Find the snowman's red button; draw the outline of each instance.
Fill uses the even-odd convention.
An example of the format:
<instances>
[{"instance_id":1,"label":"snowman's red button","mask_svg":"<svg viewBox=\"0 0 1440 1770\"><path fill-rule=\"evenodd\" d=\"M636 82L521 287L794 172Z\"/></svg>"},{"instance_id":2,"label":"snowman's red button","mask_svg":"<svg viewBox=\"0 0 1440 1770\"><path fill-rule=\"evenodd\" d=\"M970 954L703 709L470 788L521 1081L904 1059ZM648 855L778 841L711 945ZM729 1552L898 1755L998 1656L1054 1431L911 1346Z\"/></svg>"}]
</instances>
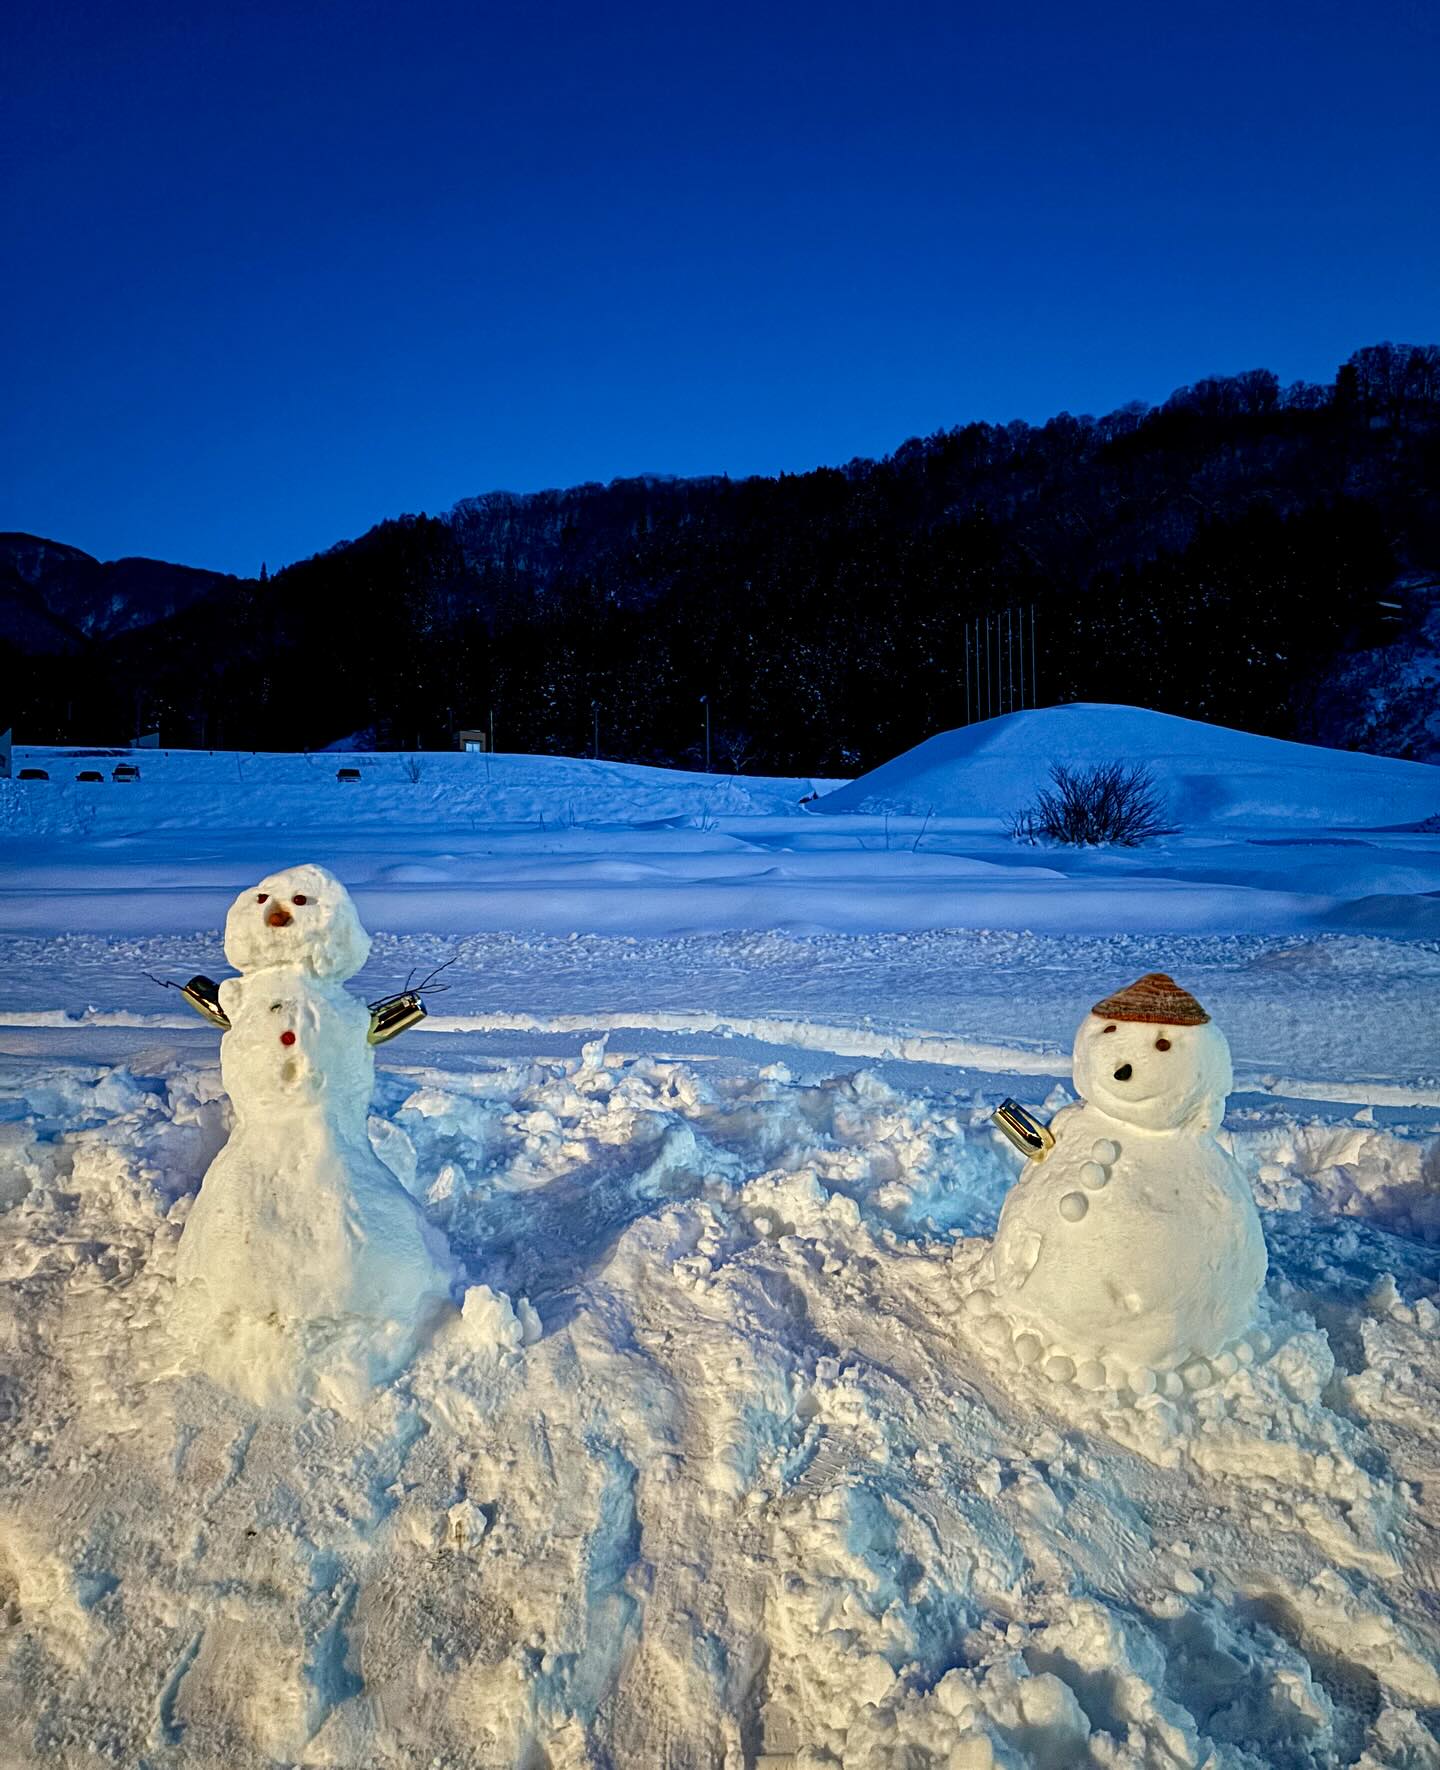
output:
<instances>
[{"instance_id":1,"label":"snowman's red button","mask_svg":"<svg viewBox=\"0 0 1440 1770\"><path fill-rule=\"evenodd\" d=\"M293 1031L287 1030L280 1035L280 1041L282 1045L288 1047L293 1045L296 1041L296 1035Z\"/></svg>"}]
</instances>

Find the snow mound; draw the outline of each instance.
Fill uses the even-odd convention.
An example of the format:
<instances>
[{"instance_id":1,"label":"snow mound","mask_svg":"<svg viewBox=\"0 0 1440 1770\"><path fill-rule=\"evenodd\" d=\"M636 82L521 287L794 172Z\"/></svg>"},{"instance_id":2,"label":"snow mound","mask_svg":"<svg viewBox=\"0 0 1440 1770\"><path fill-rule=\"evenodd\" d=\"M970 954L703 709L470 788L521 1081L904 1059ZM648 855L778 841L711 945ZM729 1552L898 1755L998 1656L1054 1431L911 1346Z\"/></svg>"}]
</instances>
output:
<instances>
[{"instance_id":1,"label":"snow mound","mask_svg":"<svg viewBox=\"0 0 1440 1770\"><path fill-rule=\"evenodd\" d=\"M1031 802L1056 762L1074 768L1115 760L1147 765L1161 789L1170 821L1184 830L1219 825L1305 824L1325 828L1383 828L1420 822L1440 810L1440 767L1280 740L1135 707L1077 703L1005 715L937 735L818 801L814 809L829 813L890 812L902 815L1004 819Z\"/></svg>"}]
</instances>

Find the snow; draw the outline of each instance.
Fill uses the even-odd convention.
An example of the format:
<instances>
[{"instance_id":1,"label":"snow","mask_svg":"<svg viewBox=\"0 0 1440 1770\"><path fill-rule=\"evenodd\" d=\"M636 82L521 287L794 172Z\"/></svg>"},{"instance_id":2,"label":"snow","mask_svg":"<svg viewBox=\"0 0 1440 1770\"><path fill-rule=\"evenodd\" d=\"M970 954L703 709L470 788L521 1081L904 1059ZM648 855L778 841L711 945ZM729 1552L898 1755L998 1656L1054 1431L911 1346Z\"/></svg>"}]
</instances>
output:
<instances>
[{"instance_id":1,"label":"snow","mask_svg":"<svg viewBox=\"0 0 1440 1770\"><path fill-rule=\"evenodd\" d=\"M396 821L420 827L435 816L456 827L546 824L551 832L573 827L576 821L647 826L692 819L698 824L718 816L766 815L796 808L802 798L835 784L824 780L711 775L577 758L474 753L251 753L161 750L117 751L15 746L13 768L36 767L48 772L48 782L11 786L5 802L11 828L104 834L141 825L149 831L294 828L298 811L307 825L384 826ZM139 766L140 781L124 783L126 799L113 792L114 782L81 783L80 772L111 773L119 762ZM337 779L341 768L358 771L356 782Z\"/></svg>"},{"instance_id":2,"label":"snow","mask_svg":"<svg viewBox=\"0 0 1440 1770\"><path fill-rule=\"evenodd\" d=\"M860 934L959 928L1073 935L1338 932L1440 936L1440 832L1416 826L1440 810L1440 767L1308 749L1128 709L1090 709L1102 733L1091 748L1109 754L1117 728L1177 729L1191 746L1185 815L1176 834L1141 850L1082 850L1019 846L1005 835L1005 818L1044 776L1049 730L1068 756L1080 756L1088 723L1062 707L998 719L932 740L943 760L935 780L913 774L928 745L896 761L909 813L840 809L861 783L800 803L827 782L704 776L575 759L471 755L351 756L362 781L337 783L331 758L138 751L139 782L77 783L72 777L96 760L89 752L17 748L14 765L45 767L49 782L0 782L0 837L16 856L0 896L0 929L135 935L218 927L240 878L260 876L281 860L313 859L344 879L367 923L385 932L472 935L478 931L670 936L741 929ZM957 769L943 759L962 744L991 746ZM1239 819L1239 781L1256 821Z\"/></svg>"},{"instance_id":3,"label":"snow","mask_svg":"<svg viewBox=\"0 0 1440 1770\"><path fill-rule=\"evenodd\" d=\"M992 718L935 737L821 799L820 811L872 810L1002 819L1032 802L1054 762L1077 768L1114 760L1150 768L1166 802L1170 819L1183 828L1268 825L1378 828L1417 822L1439 811L1440 771L1431 765L1289 742L1135 707L1078 703Z\"/></svg>"},{"instance_id":4,"label":"snow","mask_svg":"<svg viewBox=\"0 0 1440 1770\"><path fill-rule=\"evenodd\" d=\"M421 780L312 781L307 760L150 754L137 784L13 783L0 839L0 1727L6 1770L112 1762L155 1770L521 1766L1209 1766L1211 1770L1434 1767L1440 1655L1431 1566L1440 1435L1440 834L1410 829L1368 784L1316 822L1204 822L1135 855L1015 849L992 816L800 811L808 782L656 781L609 764L515 759L514 801L485 803L484 758L423 758ZM146 978L220 974L221 923L245 882L312 858L346 882L374 944L349 993L372 1000L450 958L423 1025L378 1052L367 1140L461 1267L464 1307L443 1315L396 1372L289 1408L261 1405L211 1376L176 1320L177 1270L202 1181L236 1129L214 1030ZM1233 1047L1234 1082L1216 1147L1245 1176L1270 1252L1264 1292L1201 1386L1097 1387L1021 1362L977 1297L1022 1161L989 1120L1006 1093L1046 1121L1076 1107L1069 1046L1089 1004L1162 967L1198 996ZM1109 1133L1122 1166L1139 1127Z\"/></svg>"}]
</instances>

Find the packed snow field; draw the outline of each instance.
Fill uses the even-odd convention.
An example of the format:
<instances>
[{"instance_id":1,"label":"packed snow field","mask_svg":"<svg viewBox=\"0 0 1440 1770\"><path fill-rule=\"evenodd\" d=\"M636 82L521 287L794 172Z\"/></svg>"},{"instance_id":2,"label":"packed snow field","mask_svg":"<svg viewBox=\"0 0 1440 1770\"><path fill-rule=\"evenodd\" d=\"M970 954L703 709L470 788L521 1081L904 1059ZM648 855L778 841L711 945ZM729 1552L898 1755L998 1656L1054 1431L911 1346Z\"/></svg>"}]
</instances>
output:
<instances>
[{"instance_id":1,"label":"packed snow field","mask_svg":"<svg viewBox=\"0 0 1440 1770\"><path fill-rule=\"evenodd\" d=\"M803 808L820 783L745 781L524 757L335 758L138 755L139 782L76 783L77 752L16 752L52 778L9 784L0 800L0 1259L6 1282L0 1428L0 1764L29 1766L672 1766L1405 1767L1440 1765L1440 1294L1440 771L1219 734L1130 709L1081 709L1099 760L1142 746L1179 813L1180 833L1131 854L1016 848L1002 815L1083 742L1062 708L971 727ZM338 873L377 939L350 993L371 1000L446 962L426 1023L380 1051L369 1141L462 1268L455 1309L396 1377L295 1408L257 1406L213 1380L176 1308L181 1231L233 1126L213 1030L150 980L225 974L219 930L236 892L301 859ZM1228 1034L1237 1073L1223 1132L1259 1207L1270 1267L1254 1322L1192 1383L1026 1361L990 1306L992 1237L1023 1163L988 1117L1007 1092L1045 1120L1075 1098L1068 1047L1091 1005L1149 970L1169 971Z\"/></svg>"}]
</instances>

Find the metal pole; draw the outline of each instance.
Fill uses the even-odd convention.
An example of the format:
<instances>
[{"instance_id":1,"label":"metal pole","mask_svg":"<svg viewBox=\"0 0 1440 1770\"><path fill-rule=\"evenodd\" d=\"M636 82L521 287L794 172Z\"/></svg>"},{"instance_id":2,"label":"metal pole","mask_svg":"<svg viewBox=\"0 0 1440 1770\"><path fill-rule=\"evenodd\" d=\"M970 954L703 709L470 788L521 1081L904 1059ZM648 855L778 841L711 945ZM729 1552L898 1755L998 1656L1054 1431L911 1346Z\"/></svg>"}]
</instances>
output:
<instances>
[{"instance_id":1,"label":"metal pole","mask_svg":"<svg viewBox=\"0 0 1440 1770\"><path fill-rule=\"evenodd\" d=\"M599 700L592 700L592 710L594 725L593 750L594 758L598 760L599 756Z\"/></svg>"},{"instance_id":2,"label":"metal pole","mask_svg":"<svg viewBox=\"0 0 1440 1770\"><path fill-rule=\"evenodd\" d=\"M1035 608L1033 602L1030 606L1031 638L1031 674L1032 706L1038 706L1038 697L1036 679Z\"/></svg>"},{"instance_id":3,"label":"metal pole","mask_svg":"<svg viewBox=\"0 0 1440 1770\"><path fill-rule=\"evenodd\" d=\"M990 717L996 717L999 709L998 686L998 622L993 613L987 620L987 672L989 687Z\"/></svg>"},{"instance_id":4,"label":"metal pole","mask_svg":"<svg viewBox=\"0 0 1440 1770\"><path fill-rule=\"evenodd\" d=\"M967 620L963 625L964 643L965 722L967 726L971 721L970 655L969 644L969 624Z\"/></svg>"},{"instance_id":5,"label":"metal pole","mask_svg":"<svg viewBox=\"0 0 1440 1770\"><path fill-rule=\"evenodd\" d=\"M1026 679L1024 649L1024 617L1022 612L1017 622L1019 670L1020 708L1024 711L1025 703L1025 687Z\"/></svg>"},{"instance_id":6,"label":"metal pole","mask_svg":"<svg viewBox=\"0 0 1440 1770\"><path fill-rule=\"evenodd\" d=\"M985 622L986 705L988 718L993 716L994 708L994 684L991 651L991 633L992 617L987 614Z\"/></svg>"},{"instance_id":7,"label":"metal pole","mask_svg":"<svg viewBox=\"0 0 1440 1770\"><path fill-rule=\"evenodd\" d=\"M704 712L705 771L708 775L711 771L711 743L710 720L710 706L707 694L700 697Z\"/></svg>"}]
</instances>

